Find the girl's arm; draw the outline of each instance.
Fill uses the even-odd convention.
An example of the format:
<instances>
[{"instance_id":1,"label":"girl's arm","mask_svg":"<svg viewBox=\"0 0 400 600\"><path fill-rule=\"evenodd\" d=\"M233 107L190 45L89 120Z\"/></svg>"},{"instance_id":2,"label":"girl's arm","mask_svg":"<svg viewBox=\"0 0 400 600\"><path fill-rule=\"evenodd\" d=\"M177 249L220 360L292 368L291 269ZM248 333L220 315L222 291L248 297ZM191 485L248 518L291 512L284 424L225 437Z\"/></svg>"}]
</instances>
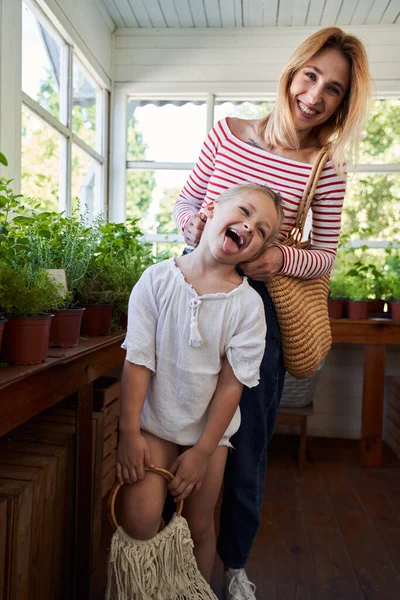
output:
<instances>
[{"instance_id":1,"label":"girl's arm","mask_svg":"<svg viewBox=\"0 0 400 600\"><path fill-rule=\"evenodd\" d=\"M175 476L169 488L176 501L184 500L193 490L197 491L200 487L208 465L208 460L217 447L232 419L239 403L243 386L236 377L227 358L225 358L219 377L217 386L210 405L206 425L197 443L191 448L180 455L174 463L170 470Z\"/></svg>"},{"instance_id":2,"label":"girl's arm","mask_svg":"<svg viewBox=\"0 0 400 600\"><path fill-rule=\"evenodd\" d=\"M239 382L234 373L229 361L225 358L219 377L217 386L210 405L206 425L198 441L194 447L199 451L209 456L214 452L228 427L234 415L240 400L243 388L243 384Z\"/></svg>"},{"instance_id":3,"label":"girl's arm","mask_svg":"<svg viewBox=\"0 0 400 600\"><path fill-rule=\"evenodd\" d=\"M121 385L121 411L119 427L120 433L117 460L117 477L120 484L127 483L132 483L144 477L144 466L151 467L151 460L146 441L140 433L140 418L147 393L151 375L156 371L156 349L155 342L158 313L156 298L156 287L154 283L154 270L150 266L143 274L134 287L130 296L128 310L128 328L126 337L122 346L127 351Z\"/></svg>"},{"instance_id":4,"label":"girl's arm","mask_svg":"<svg viewBox=\"0 0 400 600\"><path fill-rule=\"evenodd\" d=\"M153 467L147 442L140 432L140 419L152 372L146 367L125 360L121 384L121 408L119 426L119 439L116 470L119 483L132 483L143 478L145 473L145 467Z\"/></svg>"}]
</instances>

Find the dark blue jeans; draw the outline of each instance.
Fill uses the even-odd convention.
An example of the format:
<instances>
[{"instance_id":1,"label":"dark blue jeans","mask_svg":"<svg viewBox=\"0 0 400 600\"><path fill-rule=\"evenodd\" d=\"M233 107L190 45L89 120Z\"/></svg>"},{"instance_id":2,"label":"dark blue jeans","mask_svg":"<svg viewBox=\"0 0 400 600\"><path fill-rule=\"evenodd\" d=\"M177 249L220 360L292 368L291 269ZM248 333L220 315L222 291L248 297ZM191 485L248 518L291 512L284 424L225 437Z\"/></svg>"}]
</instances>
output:
<instances>
[{"instance_id":1,"label":"dark blue jeans","mask_svg":"<svg viewBox=\"0 0 400 600\"><path fill-rule=\"evenodd\" d=\"M241 568L245 566L255 537L259 527L264 496L264 487L267 465L267 446L274 432L277 410L282 393L285 373L283 365L280 333L275 310L269 295L263 283L249 280L250 285L260 294L264 304L267 325L266 348L261 366L259 385L253 388L244 388L240 403L241 415L241 425L238 431L231 439L234 448L229 451L224 479L223 498L220 521L220 529L217 547L218 552L225 565L231 568Z\"/></svg>"}]
</instances>

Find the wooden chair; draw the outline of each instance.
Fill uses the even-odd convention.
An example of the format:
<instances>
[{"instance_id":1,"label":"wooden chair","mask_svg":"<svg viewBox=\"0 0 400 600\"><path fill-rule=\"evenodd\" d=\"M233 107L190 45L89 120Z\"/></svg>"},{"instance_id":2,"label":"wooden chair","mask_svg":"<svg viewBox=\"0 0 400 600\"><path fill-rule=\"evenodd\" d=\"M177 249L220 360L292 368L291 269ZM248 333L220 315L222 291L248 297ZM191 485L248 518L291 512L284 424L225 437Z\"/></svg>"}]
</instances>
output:
<instances>
[{"instance_id":1,"label":"wooden chair","mask_svg":"<svg viewBox=\"0 0 400 600\"><path fill-rule=\"evenodd\" d=\"M300 428L300 440L298 454L298 464L300 469L302 469L306 466L307 456L306 457L307 449L307 417L313 414L313 405L311 404L305 407L294 407L290 408L284 407L278 409L277 418L277 425L298 425Z\"/></svg>"}]
</instances>

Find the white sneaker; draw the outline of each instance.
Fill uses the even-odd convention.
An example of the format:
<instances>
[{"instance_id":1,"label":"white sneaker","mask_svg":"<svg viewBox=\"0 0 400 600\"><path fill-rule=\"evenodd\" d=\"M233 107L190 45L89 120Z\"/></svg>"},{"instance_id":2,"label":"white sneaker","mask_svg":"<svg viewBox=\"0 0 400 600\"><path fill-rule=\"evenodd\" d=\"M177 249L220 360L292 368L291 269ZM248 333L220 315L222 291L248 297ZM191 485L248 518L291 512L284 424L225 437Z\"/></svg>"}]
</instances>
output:
<instances>
[{"instance_id":1,"label":"white sneaker","mask_svg":"<svg viewBox=\"0 0 400 600\"><path fill-rule=\"evenodd\" d=\"M256 600L255 592L256 588L255 584L249 581L249 580L244 569L227 569L224 573L224 596L225 600Z\"/></svg>"}]
</instances>

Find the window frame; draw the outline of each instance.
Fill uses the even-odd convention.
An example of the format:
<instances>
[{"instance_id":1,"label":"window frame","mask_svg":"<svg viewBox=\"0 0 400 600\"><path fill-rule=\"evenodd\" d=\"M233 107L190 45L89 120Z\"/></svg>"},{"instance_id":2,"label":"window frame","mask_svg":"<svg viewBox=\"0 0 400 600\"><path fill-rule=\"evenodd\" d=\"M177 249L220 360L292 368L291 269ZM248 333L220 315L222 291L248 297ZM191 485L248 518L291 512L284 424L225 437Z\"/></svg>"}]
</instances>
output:
<instances>
[{"instance_id":1,"label":"window frame","mask_svg":"<svg viewBox=\"0 0 400 600\"><path fill-rule=\"evenodd\" d=\"M62 34L36 0L21 0L21 5L25 4L35 17L60 45L61 49L60 82L60 118L58 119L22 90L22 78L21 82L21 111L24 106L40 120L51 126L60 135L61 155L58 210L70 217L72 210L71 186L72 170L72 145L74 144L92 158L100 166L99 191L95 198L92 217L98 213L106 214L108 209L107 203L108 191L108 141L109 91L99 75L88 62L84 55L67 36ZM96 108L101 112L100 117L96 114L96 138L100 137L101 152L98 152L73 132L72 125L73 64L74 56L98 88L96 99L101 98ZM102 131L97 131L98 123Z\"/></svg>"}]
</instances>

